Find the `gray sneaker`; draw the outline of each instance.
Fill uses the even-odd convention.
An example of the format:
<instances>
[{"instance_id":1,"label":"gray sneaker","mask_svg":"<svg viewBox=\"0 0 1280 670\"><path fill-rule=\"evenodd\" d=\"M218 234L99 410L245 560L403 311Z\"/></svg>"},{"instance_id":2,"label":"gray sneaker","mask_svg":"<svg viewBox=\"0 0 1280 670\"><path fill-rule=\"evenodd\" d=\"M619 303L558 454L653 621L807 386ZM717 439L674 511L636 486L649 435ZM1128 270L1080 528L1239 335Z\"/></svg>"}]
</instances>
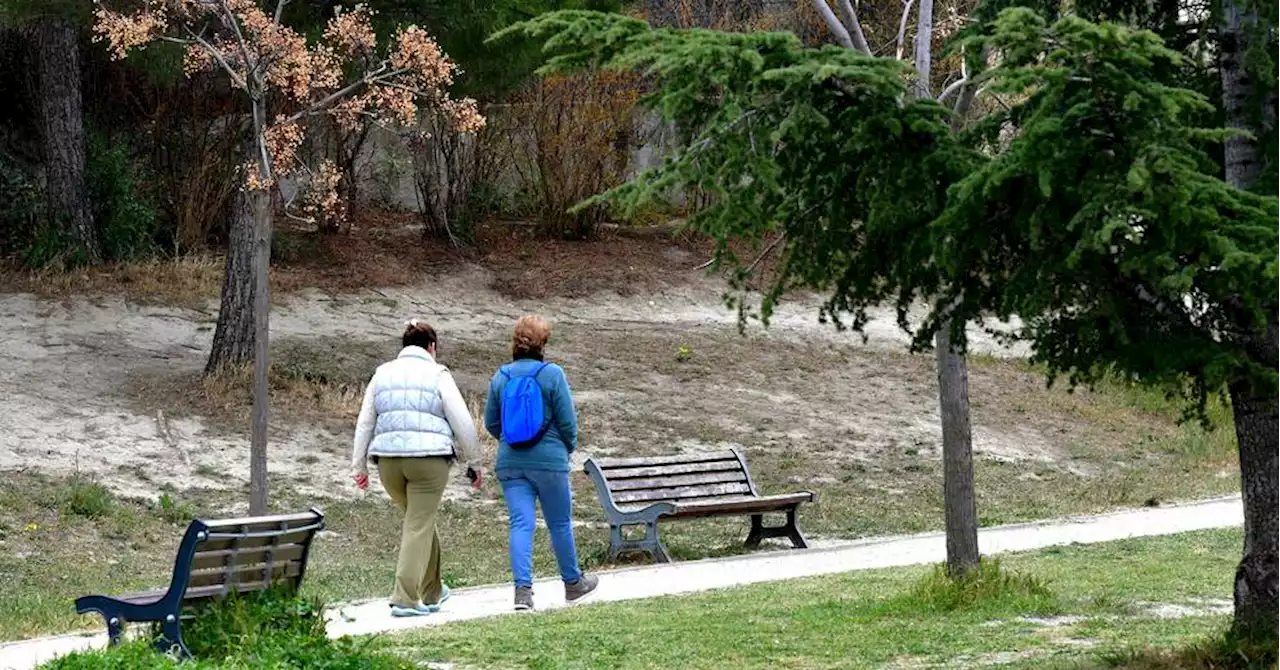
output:
<instances>
[{"instance_id":1,"label":"gray sneaker","mask_svg":"<svg viewBox=\"0 0 1280 670\"><path fill-rule=\"evenodd\" d=\"M568 603L574 603L583 599L596 590L600 581L597 576L584 573L577 582L565 584L565 598Z\"/></svg>"},{"instance_id":2,"label":"gray sneaker","mask_svg":"<svg viewBox=\"0 0 1280 670\"><path fill-rule=\"evenodd\" d=\"M532 588L528 587L515 587L514 606L515 611L529 611L534 609L533 594Z\"/></svg>"}]
</instances>

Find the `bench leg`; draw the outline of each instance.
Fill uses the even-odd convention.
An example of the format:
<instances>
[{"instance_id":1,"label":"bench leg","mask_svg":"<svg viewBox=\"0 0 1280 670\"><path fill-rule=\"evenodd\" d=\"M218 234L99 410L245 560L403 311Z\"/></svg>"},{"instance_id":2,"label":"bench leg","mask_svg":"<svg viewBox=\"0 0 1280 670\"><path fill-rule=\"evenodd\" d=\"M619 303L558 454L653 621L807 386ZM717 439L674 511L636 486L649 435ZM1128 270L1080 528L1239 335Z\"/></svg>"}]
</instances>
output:
<instances>
[{"instance_id":1,"label":"bench leg","mask_svg":"<svg viewBox=\"0 0 1280 670\"><path fill-rule=\"evenodd\" d=\"M180 628L180 617L176 614L167 614L162 624L162 635L156 640L155 647L161 653L167 654L171 653L182 659L192 659L192 654L183 641Z\"/></svg>"},{"instance_id":2,"label":"bench leg","mask_svg":"<svg viewBox=\"0 0 1280 670\"><path fill-rule=\"evenodd\" d=\"M747 538L744 544L748 548L757 548L762 540L766 537L762 514L756 514L751 516L751 529Z\"/></svg>"},{"instance_id":3,"label":"bench leg","mask_svg":"<svg viewBox=\"0 0 1280 670\"><path fill-rule=\"evenodd\" d=\"M656 562L667 563L671 561L670 556L659 537L656 520L645 523L645 534L643 538L636 540L628 540L623 537L621 525L612 525L610 535L610 545L608 553L608 560L612 562L617 559L620 554L627 551L642 551L650 553Z\"/></svg>"},{"instance_id":4,"label":"bench leg","mask_svg":"<svg viewBox=\"0 0 1280 670\"><path fill-rule=\"evenodd\" d=\"M751 529L743 545L749 548L757 548L762 540L768 538L788 538L795 548L808 548L808 543L798 526L797 516L798 508L787 509L787 521L783 526L777 527L764 526L763 514L751 514Z\"/></svg>"},{"instance_id":5,"label":"bench leg","mask_svg":"<svg viewBox=\"0 0 1280 670\"><path fill-rule=\"evenodd\" d=\"M794 548L808 548L808 542L799 528L797 519L798 507L793 507L787 511L787 522L785 527L788 537L792 543Z\"/></svg>"},{"instance_id":6,"label":"bench leg","mask_svg":"<svg viewBox=\"0 0 1280 670\"><path fill-rule=\"evenodd\" d=\"M106 622L110 645L115 646L120 644L122 640L124 627L124 622L118 614L111 614L103 613L103 617Z\"/></svg>"},{"instance_id":7,"label":"bench leg","mask_svg":"<svg viewBox=\"0 0 1280 670\"><path fill-rule=\"evenodd\" d=\"M671 562L670 556L660 539L658 532L657 520L647 525L644 543L656 562L663 563L667 563Z\"/></svg>"}]
</instances>

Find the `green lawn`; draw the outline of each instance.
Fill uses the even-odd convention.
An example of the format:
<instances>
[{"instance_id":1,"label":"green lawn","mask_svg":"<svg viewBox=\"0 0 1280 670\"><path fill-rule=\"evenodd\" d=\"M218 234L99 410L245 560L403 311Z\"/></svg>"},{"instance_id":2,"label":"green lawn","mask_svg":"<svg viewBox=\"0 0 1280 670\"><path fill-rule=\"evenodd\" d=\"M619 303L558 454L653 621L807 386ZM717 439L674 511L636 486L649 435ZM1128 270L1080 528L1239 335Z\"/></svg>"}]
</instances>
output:
<instances>
[{"instance_id":1,"label":"green lawn","mask_svg":"<svg viewBox=\"0 0 1280 670\"><path fill-rule=\"evenodd\" d=\"M689 331L675 339L632 333L620 336L566 327L556 335L580 389L584 448L598 454L661 455L691 439L700 448L742 443L756 484L766 493L813 489L820 501L801 510L801 525L811 539L827 541L942 529L942 468L936 445L897 425L858 427L848 416L882 416L906 424L935 411L932 359L883 351ZM1215 429L1176 423L1179 407L1156 392L1110 383L1094 392L1045 389L1043 376L1022 362L976 357L970 360L976 447L992 434L1005 435L1005 444L1023 445L1025 427L1055 457L1007 460L980 453L974 465L979 520L986 526L1206 497L1239 490L1238 468L1229 410L1214 402ZM165 504L118 498L84 477L55 477L15 470L0 478L0 623L0 641L100 626L98 619L75 616L72 601L85 594L125 592L165 585L183 528L192 515L217 518L248 497L244 490L169 489ZM272 473L272 507L281 512L323 505L329 532L317 540L306 581L307 593L333 602L385 595L391 583L400 531L400 515L379 495L340 501L299 494L295 487L316 484L304 473L283 469ZM499 489L491 476L484 493L443 505L440 520L446 578L455 587L507 581L507 523ZM323 379L340 390L362 382L385 348L367 344L341 355L285 341L277 365L296 379ZM665 524L663 539L677 560L741 554L747 519L710 519ZM590 570L614 567L606 561L608 530L591 484L580 470L573 474L580 557ZM450 363L464 370L490 370L502 360L505 344L461 342L449 347ZM286 425L292 407L329 405L325 389L301 384L293 396L273 400L273 415ZM316 469L344 472L349 454L345 438L305 457L317 460ZM539 576L555 575L553 558L540 531L534 569ZM763 388L789 398L761 416L760 394ZM690 347L693 357L683 362L673 354L677 345ZM182 403L176 400L165 415L179 416ZM352 416L330 417L349 430ZM126 472L145 483L145 467ZM903 417L882 402L903 403ZM645 562L647 558L633 554L624 563ZM654 395L654 384L674 392ZM246 425L237 413L229 423Z\"/></svg>"},{"instance_id":2,"label":"green lawn","mask_svg":"<svg viewBox=\"0 0 1280 670\"><path fill-rule=\"evenodd\" d=\"M1230 602L1232 576L1242 538L1238 529L1050 549L1000 558L1008 583L969 604L961 603L924 568L877 570L744 587L689 596L583 606L544 614L501 617L429 629L383 640L388 649L416 661L450 662L462 667L555 668L934 667L964 667L1000 663L1007 667L1098 667L1133 658L1143 647L1187 647L1221 633L1229 618L1206 610ZM1184 606L1184 617L1158 618L1160 606Z\"/></svg>"}]
</instances>

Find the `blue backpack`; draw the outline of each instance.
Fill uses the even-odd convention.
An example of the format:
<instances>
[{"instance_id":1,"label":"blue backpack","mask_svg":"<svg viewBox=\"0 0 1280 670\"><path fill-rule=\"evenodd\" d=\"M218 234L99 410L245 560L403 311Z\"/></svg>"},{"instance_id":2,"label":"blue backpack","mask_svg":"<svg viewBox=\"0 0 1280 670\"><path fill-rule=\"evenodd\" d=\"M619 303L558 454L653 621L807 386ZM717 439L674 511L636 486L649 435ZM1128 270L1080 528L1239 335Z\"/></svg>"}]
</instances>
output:
<instances>
[{"instance_id":1,"label":"blue backpack","mask_svg":"<svg viewBox=\"0 0 1280 670\"><path fill-rule=\"evenodd\" d=\"M501 413L502 439L509 446L516 449L530 448L540 441L551 424L544 407L542 390L536 378L548 364L544 362L530 374L513 376L504 369L499 371L507 381L503 388L501 398Z\"/></svg>"}]
</instances>

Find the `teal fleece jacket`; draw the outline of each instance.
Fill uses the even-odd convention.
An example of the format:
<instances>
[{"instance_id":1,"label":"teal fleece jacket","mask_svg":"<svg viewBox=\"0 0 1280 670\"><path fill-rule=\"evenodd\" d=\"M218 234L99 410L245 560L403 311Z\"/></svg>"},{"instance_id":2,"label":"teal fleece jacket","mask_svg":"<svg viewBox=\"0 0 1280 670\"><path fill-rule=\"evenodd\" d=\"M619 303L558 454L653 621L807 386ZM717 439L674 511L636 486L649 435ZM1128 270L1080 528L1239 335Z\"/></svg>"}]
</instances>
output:
<instances>
[{"instance_id":1,"label":"teal fleece jacket","mask_svg":"<svg viewBox=\"0 0 1280 670\"><path fill-rule=\"evenodd\" d=\"M543 364L540 360L530 358L516 360L500 369L492 378L485 407L485 426L489 434L500 442L495 469L527 469L570 472L570 455L578 447L578 424L570 387L563 369L554 363L548 364L538 373L536 379L542 392L544 408L550 415L549 427L539 442L530 448L512 449L502 438L501 412L502 393L509 376L527 375Z\"/></svg>"}]
</instances>

